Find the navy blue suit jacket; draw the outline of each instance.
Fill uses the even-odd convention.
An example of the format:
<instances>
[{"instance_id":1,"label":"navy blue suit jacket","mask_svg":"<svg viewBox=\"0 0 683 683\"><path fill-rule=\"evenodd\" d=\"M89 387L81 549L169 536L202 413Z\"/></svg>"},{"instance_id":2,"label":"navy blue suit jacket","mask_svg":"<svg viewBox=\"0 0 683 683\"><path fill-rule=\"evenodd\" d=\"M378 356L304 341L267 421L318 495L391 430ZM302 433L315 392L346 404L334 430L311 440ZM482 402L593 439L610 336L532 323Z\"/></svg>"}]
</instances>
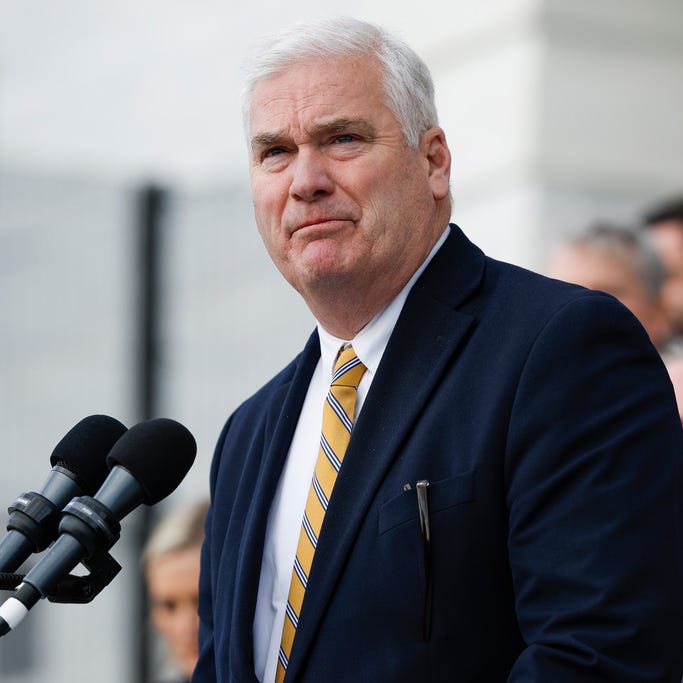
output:
<instances>
[{"instance_id":1,"label":"navy blue suit jacket","mask_svg":"<svg viewBox=\"0 0 683 683\"><path fill-rule=\"evenodd\" d=\"M683 666L683 601L681 509L682 433L667 373L641 326L614 298L554 281L488 258L453 225L450 236L412 289L389 342L354 431L321 532L287 674L288 683L368 682L549 683L679 683ZM299 356L230 417L218 443L211 474L212 505L208 517L200 589L200 658L193 683L254 682L252 627L267 516L319 350L315 333ZM429 637L425 639L425 561L414 485L421 478L429 481L432 592Z\"/></svg>"}]
</instances>

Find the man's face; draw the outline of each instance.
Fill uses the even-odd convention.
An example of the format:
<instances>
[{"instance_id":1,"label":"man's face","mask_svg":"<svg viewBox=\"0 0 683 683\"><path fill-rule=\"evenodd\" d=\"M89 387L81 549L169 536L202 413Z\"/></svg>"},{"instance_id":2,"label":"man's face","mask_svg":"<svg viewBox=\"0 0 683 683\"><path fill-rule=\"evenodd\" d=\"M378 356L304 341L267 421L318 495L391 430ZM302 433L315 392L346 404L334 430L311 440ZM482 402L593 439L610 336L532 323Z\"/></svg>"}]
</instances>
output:
<instances>
[{"instance_id":1,"label":"man's face","mask_svg":"<svg viewBox=\"0 0 683 683\"><path fill-rule=\"evenodd\" d=\"M664 265L666 272L666 278L662 291L662 298L666 313L674 330L678 335L683 334L683 224L674 220L658 223L650 227L649 232L654 246Z\"/></svg>"},{"instance_id":2,"label":"man's face","mask_svg":"<svg viewBox=\"0 0 683 683\"><path fill-rule=\"evenodd\" d=\"M450 158L441 129L435 128L424 134L417 150L406 147L398 121L384 101L380 69L374 59L347 58L299 63L280 75L257 82L253 95L250 119L250 173L257 225L270 255L287 280L304 296L331 288L340 291L349 280L363 291L370 291L380 283L400 288L425 258L445 226L446 219L437 217L436 202L448 196L448 171ZM435 170L433 158L435 151L443 167Z\"/></svg>"}]
</instances>

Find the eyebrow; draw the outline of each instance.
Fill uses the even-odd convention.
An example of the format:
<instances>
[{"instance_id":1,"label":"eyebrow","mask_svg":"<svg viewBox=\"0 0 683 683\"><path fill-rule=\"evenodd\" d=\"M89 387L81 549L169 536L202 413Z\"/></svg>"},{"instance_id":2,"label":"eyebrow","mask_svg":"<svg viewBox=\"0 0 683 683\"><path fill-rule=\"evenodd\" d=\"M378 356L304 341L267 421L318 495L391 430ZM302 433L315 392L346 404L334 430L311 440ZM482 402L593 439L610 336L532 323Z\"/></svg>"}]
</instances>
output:
<instances>
[{"instance_id":1,"label":"eyebrow","mask_svg":"<svg viewBox=\"0 0 683 683\"><path fill-rule=\"evenodd\" d=\"M261 133L256 135L251 138L251 149L254 151L276 144L286 137L284 131L283 132Z\"/></svg>"},{"instance_id":2,"label":"eyebrow","mask_svg":"<svg viewBox=\"0 0 683 683\"><path fill-rule=\"evenodd\" d=\"M352 118L339 118L313 126L310 131L312 135L316 136L334 133L340 133L352 129L367 137L372 138L376 137L376 129L365 119L360 118L356 119Z\"/></svg>"},{"instance_id":3,"label":"eyebrow","mask_svg":"<svg viewBox=\"0 0 683 683\"><path fill-rule=\"evenodd\" d=\"M308 130L308 134L314 138L336 133L342 133L351 129L359 133L370 140L376 137L376 130L374 126L365 119L358 119L342 117L329 121L316 124ZM251 149L255 151L267 147L280 143L288 138L288 134L283 130L272 132L265 132L254 135L251 140Z\"/></svg>"}]
</instances>

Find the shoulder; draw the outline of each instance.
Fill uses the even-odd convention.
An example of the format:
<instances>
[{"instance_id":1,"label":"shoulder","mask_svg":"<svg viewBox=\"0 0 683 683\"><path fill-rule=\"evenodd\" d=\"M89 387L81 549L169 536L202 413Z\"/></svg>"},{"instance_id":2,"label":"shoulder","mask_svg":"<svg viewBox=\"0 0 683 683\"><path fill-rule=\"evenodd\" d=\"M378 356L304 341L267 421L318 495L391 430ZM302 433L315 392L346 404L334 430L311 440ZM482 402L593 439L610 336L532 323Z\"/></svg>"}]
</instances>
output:
<instances>
[{"instance_id":1,"label":"shoulder","mask_svg":"<svg viewBox=\"0 0 683 683\"><path fill-rule=\"evenodd\" d=\"M485 294L495 294L502 307L514 302L516 311L527 311L530 316L537 315L543 317L554 313L575 302L590 307L595 302L607 300L614 301L619 309L621 305L610 295L551 278L519 266L486 257L486 272L483 283Z\"/></svg>"},{"instance_id":2,"label":"shoulder","mask_svg":"<svg viewBox=\"0 0 683 683\"><path fill-rule=\"evenodd\" d=\"M608 295L547 277L522 267L494 259L473 244L457 226L451 224L451 234L416 285L413 301L422 306L426 297L437 300L467 315L488 327L487 322L496 327L504 326L508 330L514 329L525 334L533 334L554 316L571 312L573 304L583 310L607 308L618 316L636 320L617 300Z\"/></svg>"},{"instance_id":3,"label":"shoulder","mask_svg":"<svg viewBox=\"0 0 683 683\"><path fill-rule=\"evenodd\" d=\"M656 354L647 334L639 321L624 305L611 295L546 277L520 267L487 258L487 266L482 288L482 299L485 303L484 313L508 329L528 336L529 341L545 341L554 344L564 341L570 345L595 342L596 335L610 346L631 343L638 346L647 353Z\"/></svg>"}]
</instances>

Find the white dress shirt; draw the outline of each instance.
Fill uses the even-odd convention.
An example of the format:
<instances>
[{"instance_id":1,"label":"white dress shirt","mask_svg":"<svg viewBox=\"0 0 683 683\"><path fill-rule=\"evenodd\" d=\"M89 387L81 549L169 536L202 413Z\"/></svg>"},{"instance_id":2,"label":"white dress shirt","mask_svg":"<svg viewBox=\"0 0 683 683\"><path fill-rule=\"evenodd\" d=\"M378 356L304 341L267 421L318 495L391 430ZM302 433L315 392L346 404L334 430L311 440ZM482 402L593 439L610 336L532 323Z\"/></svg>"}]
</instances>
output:
<instances>
[{"instance_id":1,"label":"white dress shirt","mask_svg":"<svg viewBox=\"0 0 683 683\"><path fill-rule=\"evenodd\" d=\"M321 352L321 356L312 377L268 518L253 629L255 674L261 683L270 683L274 681L292 571L303 515L319 449L323 406L330 384L337 355L341 346L351 341L356 354L367 368L358 388L354 420L359 414L389 339L411 288L448 236L451 228L447 227L421 266L391 303L371 320L352 340L341 340L329 334L318 324Z\"/></svg>"}]
</instances>

